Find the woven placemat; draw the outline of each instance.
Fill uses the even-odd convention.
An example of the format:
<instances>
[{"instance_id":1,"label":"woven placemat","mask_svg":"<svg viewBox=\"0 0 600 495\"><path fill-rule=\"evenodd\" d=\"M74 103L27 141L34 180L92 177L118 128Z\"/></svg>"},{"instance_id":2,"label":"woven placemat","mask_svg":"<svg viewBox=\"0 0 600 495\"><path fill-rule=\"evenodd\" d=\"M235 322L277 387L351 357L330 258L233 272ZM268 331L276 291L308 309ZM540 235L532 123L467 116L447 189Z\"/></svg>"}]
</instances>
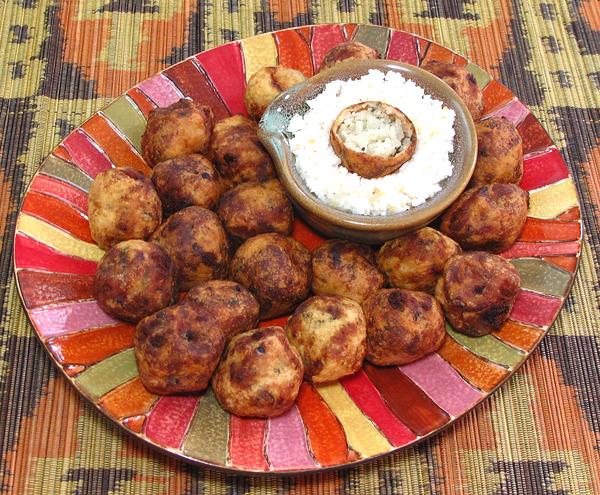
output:
<instances>
[{"instance_id":1,"label":"woven placemat","mask_svg":"<svg viewBox=\"0 0 600 495\"><path fill-rule=\"evenodd\" d=\"M119 0L6 0L0 4L0 226L2 253L0 260L0 493L21 494L281 494L422 494L600 494L600 325L598 281L600 270L600 123L600 4L593 0L495 0L414 0L397 2L390 0L230 0L223 2ZM40 162L65 135L103 105L139 81L192 54L235 39L287 27L327 22L374 23L411 31L434 40L466 56L508 85L542 122L562 152L578 185L586 234L579 272L565 308L535 354L494 396L442 434L416 447L350 470L298 478L232 476L190 466L153 451L123 433L97 413L59 376L33 333L18 296L12 270L12 242L16 212L24 191Z\"/></svg>"}]
</instances>

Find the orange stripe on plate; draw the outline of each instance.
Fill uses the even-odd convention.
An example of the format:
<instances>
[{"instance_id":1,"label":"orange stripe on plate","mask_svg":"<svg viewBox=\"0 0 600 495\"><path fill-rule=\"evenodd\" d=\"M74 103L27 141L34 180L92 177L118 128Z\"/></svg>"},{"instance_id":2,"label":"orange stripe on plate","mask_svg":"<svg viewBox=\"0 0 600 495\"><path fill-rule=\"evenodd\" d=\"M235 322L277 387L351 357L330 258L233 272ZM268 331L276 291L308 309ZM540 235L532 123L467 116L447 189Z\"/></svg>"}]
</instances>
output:
<instances>
[{"instance_id":1,"label":"orange stripe on plate","mask_svg":"<svg viewBox=\"0 0 600 495\"><path fill-rule=\"evenodd\" d=\"M137 88L133 88L126 92L127 94L147 119L150 113L156 106L142 91Z\"/></svg>"},{"instance_id":2,"label":"orange stripe on plate","mask_svg":"<svg viewBox=\"0 0 600 495\"><path fill-rule=\"evenodd\" d=\"M145 414L159 397L147 391L138 377L113 390L104 396L99 400L99 404L106 413L111 417L120 419L126 417Z\"/></svg>"},{"instance_id":3,"label":"orange stripe on plate","mask_svg":"<svg viewBox=\"0 0 600 495\"><path fill-rule=\"evenodd\" d=\"M544 333L541 329L529 326L509 320L497 331L493 334L503 341L526 351L531 350Z\"/></svg>"},{"instance_id":4,"label":"orange stripe on plate","mask_svg":"<svg viewBox=\"0 0 600 495\"><path fill-rule=\"evenodd\" d=\"M546 256L541 259L549 263L564 269L573 273L577 266L577 258L574 256Z\"/></svg>"}]
</instances>

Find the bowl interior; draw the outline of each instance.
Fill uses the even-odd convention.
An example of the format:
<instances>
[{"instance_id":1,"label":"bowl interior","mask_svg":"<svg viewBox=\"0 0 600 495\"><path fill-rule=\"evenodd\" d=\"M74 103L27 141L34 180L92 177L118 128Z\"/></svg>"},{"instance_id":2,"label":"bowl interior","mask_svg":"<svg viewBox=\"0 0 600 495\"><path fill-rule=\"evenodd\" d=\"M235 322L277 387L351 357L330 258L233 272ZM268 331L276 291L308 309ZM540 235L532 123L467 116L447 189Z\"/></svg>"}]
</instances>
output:
<instances>
[{"instance_id":1,"label":"bowl interior","mask_svg":"<svg viewBox=\"0 0 600 495\"><path fill-rule=\"evenodd\" d=\"M411 229L430 222L452 203L467 185L473 172L477 153L477 143L474 123L468 110L460 98L446 83L424 70L412 65L386 60L367 60L342 63L295 86L282 94L272 102L260 121L259 137L272 155L280 177L295 204L312 215L338 226L361 231ZM455 126L454 149L450 157L453 164L453 174L441 182L441 190L422 204L400 213L376 216L349 213L327 205L310 191L296 170L294 156L289 147L289 141L292 136L287 130L291 118L296 114L304 114L308 109L306 102L321 92L326 84L332 81L355 79L367 74L372 69L399 72L404 78L412 80L424 89L426 93L441 101L456 113Z\"/></svg>"}]
</instances>

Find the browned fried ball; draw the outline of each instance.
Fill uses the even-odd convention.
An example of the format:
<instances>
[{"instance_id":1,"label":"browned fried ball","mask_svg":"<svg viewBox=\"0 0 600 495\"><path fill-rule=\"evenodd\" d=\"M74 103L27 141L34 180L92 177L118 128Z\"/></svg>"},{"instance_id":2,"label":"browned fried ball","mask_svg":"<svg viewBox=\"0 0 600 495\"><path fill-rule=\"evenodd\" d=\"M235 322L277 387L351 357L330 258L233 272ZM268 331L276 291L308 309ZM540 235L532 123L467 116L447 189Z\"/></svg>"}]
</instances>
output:
<instances>
[{"instance_id":1,"label":"browned fried ball","mask_svg":"<svg viewBox=\"0 0 600 495\"><path fill-rule=\"evenodd\" d=\"M223 190L221 180L210 160L199 154L192 154L182 157L174 158L157 164L154 169L152 179L162 203L165 213L170 214L189 206L200 206L212 210L216 205Z\"/></svg>"},{"instance_id":2,"label":"browned fried ball","mask_svg":"<svg viewBox=\"0 0 600 495\"><path fill-rule=\"evenodd\" d=\"M307 380L318 383L336 380L344 376L354 374L361 367L366 351L366 323L362 308L356 301L340 296L314 296L302 303L287 322L286 331L289 340L299 353L304 365L304 376Z\"/></svg>"},{"instance_id":3,"label":"browned fried ball","mask_svg":"<svg viewBox=\"0 0 600 495\"><path fill-rule=\"evenodd\" d=\"M213 317L213 324L222 330L227 340L236 335L254 328L258 321L259 311L259 305L255 298L246 288L235 282L223 280L212 280L196 286L189 291L186 296L186 301L197 305Z\"/></svg>"},{"instance_id":4,"label":"browned fried ball","mask_svg":"<svg viewBox=\"0 0 600 495\"><path fill-rule=\"evenodd\" d=\"M341 62L351 60L358 60L377 59L381 58L378 51L368 46L356 41L347 41L349 42L342 43L330 49L326 54L322 62L319 70L322 71L332 67Z\"/></svg>"},{"instance_id":5,"label":"browned fried ball","mask_svg":"<svg viewBox=\"0 0 600 495\"><path fill-rule=\"evenodd\" d=\"M268 233L253 237L244 242L235 253L232 259L230 268L231 278L246 287L254 294L260 305L260 319L267 319L286 314L292 310L308 296L311 280L311 254L301 243L290 237L275 233Z\"/></svg>"},{"instance_id":6,"label":"browned fried ball","mask_svg":"<svg viewBox=\"0 0 600 495\"><path fill-rule=\"evenodd\" d=\"M458 198L443 215L440 227L441 232L457 241L463 249L472 250L484 250L492 252L500 252L507 249L515 242L525 223L528 210L528 193L516 185L510 184L495 183L469 189L462 193Z\"/></svg>"},{"instance_id":7,"label":"browned fried ball","mask_svg":"<svg viewBox=\"0 0 600 495\"><path fill-rule=\"evenodd\" d=\"M318 295L333 295L344 296L354 300L361 304L370 295L381 288L385 282L384 276L375 265L375 256L373 250L367 246L336 239L332 239L325 242L312 253L312 291Z\"/></svg>"},{"instance_id":8,"label":"browned fried ball","mask_svg":"<svg viewBox=\"0 0 600 495\"><path fill-rule=\"evenodd\" d=\"M479 185L496 182L519 184L523 174L523 162L522 139L514 125L504 117L490 117L476 124L476 128L478 144L478 152L476 165L471 181L472 185Z\"/></svg>"},{"instance_id":9,"label":"browned fried ball","mask_svg":"<svg viewBox=\"0 0 600 495\"><path fill-rule=\"evenodd\" d=\"M263 181L277 176L270 156L261 143L257 135L258 126L254 121L242 115L236 115L221 120L215 124L211 144L211 151L213 160L219 172L230 187L249 181Z\"/></svg>"},{"instance_id":10,"label":"browned fried ball","mask_svg":"<svg viewBox=\"0 0 600 495\"><path fill-rule=\"evenodd\" d=\"M474 121L480 120L483 110L483 95L482 91L479 87L475 78L464 66L460 66L455 64L432 61L422 67L444 81L452 88L463 101L467 107Z\"/></svg>"},{"instance_id":11,"label":"browned fried ball","mask_svg":"<svg viewBox=\"0 0 600 495\"><path fill-rule=\"evenodd\" d=\"M246 182L226 192L222 197L217 210L217 214L221 220L226 231L235 239L244 240L262 233L275 232L287 235L291 234L293 218L293 210L284 188L276 178L263 182Z\"/></svg>"},{"instance_id":12,"label":"browned fried ball","mask_svg":"<svg viewBox=\"0 0 600 495\"><path fill-rule=\"evenodd\" d=\"M479 251L475 251L458 255L451 258L437 284L435 294L445 310L446 317L450 323L456 330L471 336L482 336L500 328L507 319L509 315L519 290L520 284L520 277L515 267L509 262L499 256Z\"/></svg>"},{"instance_id":13,"label":"browned fried ball","mask_svg":"<svg viewBox=\"0 0 600 495\"><path fill-rule=\"evenodd\" d=\"M169 394L195 392L205 389L208 385L221 356L225 343L225 336L218 326L214 325L211 316L192 305L184 302L161 310L145 318L138 323L134 338L135 355L141 381L150 392L158 394Z\"/></svg>"},{"instance_id":14,"label":"browned fried ball","mask_svg":"<svg viewBox=\"0 0 600 495\"><path fill-rule=\"evenodd\" d=\"M187 98L164 108L155 108L149 115L146 128L142 136L141 146L143 158L151 167L168 159L205 151L210 141L213 124L213 113L209 106L201 105Z\"/></svg>"},{"instance_id":15,"label":"browned fried ball","mask_svg":"<svg viewBox=\"0 0 600 495\"><path fill-rule=\"evenodd\" d=\"M223 408L237 416L270 417L280 415L293 405L302 382L303 370L302 362L297 352L289 343L282 328L273 326L249 331L233 337L226 350L212 381L212 387L216 397Z\"/></svg>"},{"instance_id":16,"label":"browned fried ball","mask_svg":"<svg viewBox=\"0 0 600 495\"><path fill-rule=\"evenodd\" d=\"M134 322L163 308L172 303L176 294L176 268L171 258L166 251L156 244L140 240L130 240L119 243L108 250L98 265L94 280L94 294L100 306L107 314L120 319Z\"/></svg>"},{"instance_id":17,"label":"browned fried ball","mask_svg":"<svg viewBox=\"0 0 600 495\"><path fill-rule=\"evenodd\" d=\"M268 106L279 94L297 84L304 81L307 78L300 72L293 69L281 66L268 66L257 70L250 78L247 85L244 97L245 104L249 115L257 120L261 117Z\"/></svg>"},{"instance_id":18,"label":"browned fried ball","mask_svg":"<svg viewBox=\"0 0 600 495\"><path fill-rule=\"evenodd\" d=\"M158 195L151 181L142 173L131 168L115 168L100 172L96 177L89 191L88 204L89 225L92 237L101 248L106 249L124 240L137 239L147 239L156 229L162 221L162 206Z\"/></svg>"},{"instance_id":19,"label":"browned fried ball","mask_svg":"<svg viewBox=\"0 0 600 495\"><path fill-rule=\"evenodd\" d=\"M440 232L429 227L425 227L387 242L380 249L377 256L377 262L380 268L385 274L390 285L394 287L433 293L437 280L443 271L445 264L450 257L461 252L460 246L454 241Z\"/></svg>"},{"instance_id":20,"label":"browned fried ball","mask_svg":"<svg viewBox=\"0 0 600 495\"><path fill-rule=\"evenodd\" d=\"M365 315L367 323L367 350L366 359L375 364L384 366L406 364L417 360L424 356L437 350L441 345L446 335L444 317L440 304L429 294L422 292L394 288L380 290L367 300L364 306Z\"/></svg>"},{"instance_id":21,"label":"browned fried ball","mask_svg":"<svg viewBox=\"0 0 600 495\"><path fill-rule=\"evenodd\" d=\"M185 291L200 283L212 279L222 278L226 275L229 258L229 247L226 234L214 212L198 206L192 206L179 211L167 219L152 236L152 240L162 246L172 257L177 267L180 287Z\"/></svg>"}]
</instances>

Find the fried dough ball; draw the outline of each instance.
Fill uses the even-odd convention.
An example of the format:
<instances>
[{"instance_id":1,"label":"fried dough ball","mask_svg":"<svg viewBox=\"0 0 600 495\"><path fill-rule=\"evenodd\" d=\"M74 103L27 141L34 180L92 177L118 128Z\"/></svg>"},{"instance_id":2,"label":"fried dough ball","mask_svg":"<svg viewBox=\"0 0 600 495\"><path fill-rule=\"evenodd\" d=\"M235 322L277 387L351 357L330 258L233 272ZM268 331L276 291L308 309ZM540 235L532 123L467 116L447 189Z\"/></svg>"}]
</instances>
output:
<instances>
[{"instance_id":1,"label":"fried dough ball","mask_svg":"<svg viewBox=\"0 0 600 495\"><path fill-rule=\"evenodd\" d=\"M185 301L195 304L212 315L214 325L219 327L223 332L227 341L233 336L254 328L258 321L259 311L259 305L255 298L246 288L235 282L223 280L212 280L196 286L187 293Z\"/></svg>"},{"instance_id":2,"label":"fried dough ball","mask_svg":"<svg viewBox=\"0 0 600 495\"><path fill-rule=\"evenodd\" d=\"M472 186L495 182L519 184L523 174L523 162L522 139L514 125L504 117L490 117L476 124L476 128L478 144L478 151L477 160L471 182Z\"/></svg>"},{"instance_id":3,"label":"fried dough ball","mask_svg":"<svg viewBox=\"0 0 600 495\"><path fill-rule=\"evenodd\" d=\"M304 81L307 78L300 72L293 69L281 66L271 66L267 67L263 67L255 72L250 78L247 85L244 97L245 104L249 115L258 121L269 105L279 94L296 85Z\"/></svg>"},{"instance_id":4,"label":"fried dough ball","mask_svg":"<svg viewBox=\"0 0 600 495\"><path fill-rule=\"evenodd\" d=\"M462 193L459 197L442 216L440 230L446 235L452 238L460 244L463 249L472 250L484 250L492 252L500 252L507 249L515 242L525 223L528 210L528 193L514 184L495 183L469 189Z\"/></svg>"},{"instance_id":5,"label":"fried dough ball","mask_svg":"<svg viewBox=\"0 0 600 495\"><path fill-rule=\"evenodd\" d=\"M475 78L465 67L450 63L445 63L433 61L426 64L423 68L441 79L453 89L466 105L474 121L477 122L481 118L483 110L483 95L482 91L479 87Z\"/></svg>"},{"instance_id":6,"label":"fried dough ball","mask_svg":"<svg viewBox=\"0 0 600 495\"><path fill-rule=\"evenodd\" d=\"M289 340L299 353L304 365L304 378L311 382L318 383L336 380L344 376L354 374L361 367L366 351L366 323L362 308L356 301L341 296L314 296L302 303L287 322L286 333Z\"/></svg>"},{"instance_id":7,"label":"fried dough ball","mask_svg":"<svg viewBox=\"0 0 600 495\"><path fill-rule=\"evenodd\" d=\"M292 310L308 296L311 280L311 254L301 243L290 237L275 233L268 233L253 237L244 242L233 256L230 268L231 278L244 286L253 293L260 305L260 319L267 319L283 315Z\"/></svg>"},{"instance_id":8,"label":"fried dough ball","mask_svg":"<svg viewBox=\"0 0 600 495\"><path fill-rule=\"evenodd\" d=\"M165 221L153 235L152 240L162 246L172 257L177 267L181 290L188 290L199 283L216 278L221 278L226 275L229 258L229 247L226 234L214 212L198 206L194 206L183 209L174 214Z\"/></svg>"},{"instance_id":9,"label":"fried dough ball","mask_svg":"<svg viewBox=\"0 0 600 495\"><path fill-rule=\"evenodd\" d=\"M437 350L441 345L446 335L444 317L440 304L428 293L393 288L380 290L367 300L364 306L365 315L367 323L367 350L366 359L375 364L384 366L406 364L417 360L424 356Z\"/></svg>"},{"instance_id":10,"label":"fried dough ball","mask_svg":"<svg viewBox=\"0 0 600 495\"><path fill-rule=\"evenodd\" d=\"M162 207L159 197L150 180L143 173L131 168L115 168L100 172L96 177L89 191L88 204L89 225L92 237L99 246L105 250L122 241L133 239L147 239L162 222Z\"/></svg>"},{"instance_id":11,"label":"fried dough ball","mask_svg":"<svg viewBox=\"0 0 600 495\"><path fill-rule=\"evenodd\" d=\"M460 246L454 241L440 232L429 227L425 227L387 242L380 248L377 257L378 266L385 274L390 285L394 287L433 293L437 280L443 271L445 264L450 257L461 252Z\"/></svg>"},{"instance_id":12,"label":"fried dough ball","mask_svg":"<svg viewBox=\"0 0 600 495\"><path fill-rule=\"evenodd\" d=\"M263 182L246 182L226 192L221 199L217 210L217 214L221 220L226 231L236 239L244 240L263 233L276 232L287 235L291 234L293 218L293 210L284 188L276 178Z\"/></svg>"},{"instance_id":13,"label":"fried dough ball","mask_svg":"<svg viewBox=\"0 0 600 495\"><path fill-rule=\"evenodd\" d=\"M218 401L224 409L239 416L270 417L280 415L293 405L302 382L303 370L302 362L297 352L289 343L282 328L274 326L249 331L233 337L228 346L212 381L212 387Z\"/></svg>"},{"instance_id":14,"label":"fried dough ball","mask_svg":"<svg viewBox=\"0 0 600 495\"><path fill-rule=\"evenodd\" d=\"M189 206L200 206L212 210L216 205L223 190L221 180L210 160L199 154L192 154L182 157L174 158L157 164L153 171L152 181L161 200L165 213L170 214Z\"/></svg>"},{"instance_id":15,"label":"fried dough ball","mask_svg":"<svg viewBox=\"0 0 600 495\"><path fill-rule=\"evenodd\" d=\"M200 105L193 101L186 98L164 108L156 108L150 113L141 142L143 159L152 167L165 160L205 151L210 141L213 125L213 113L209 106Z\"/></svg>"},{"instance_id":16,"label":"fried dough ball","mask_svg":"<svg viewBox=\"0 0 600 495\"><path fill-rule=\"evenodd\" d=\"M263 181L277 176L270 156L261 143L257 135L258 126L254 121L242 115L236 115L220 120L214 127L211 145L212 158L219 172L230 187L249 181Z\"/></svg>"},{"instance_id":17,"label":"fried dough ball","mask_svg":"<svg viewBox=\"0 0 600 495\"><path fill-rule=\"evenodd\" d=\"M332 239L325 242L312 253L312 289L315 294L324 296L329 295L345 296L362 304L369 295L383 287L386 280L375 264L375 256L373 250L367 246L336 239Z\"/></svg>"},{"instance_id":18,"label":"fried dough ball","mask_svg":"<svg viewBox=\"0 0 600 495\"><path fill-rule=\"evenodd\" d=\"M203 390L207 387L221 356L225 343L225 336L218 326L214 325L210 314L200 311L193 305L184 302L161 310L145 318L138 323L134 337L135 355L141 381L150 392L158 394L169 394L195 392Z\"/></svg>"},{"instance_id":19,"label":"fried dough ball","mask_svg":"<svg viewBox=\"0 0 600 495\"><path fill-rule=\"evenodd\" d=\"M349 60L358 60L377 59L381 58L378 51L368 46L356 41L347 41L349 42L342 43L330 49L325 56L321 64L319 72L332 67L341 62Z\"/></svg>"},{"instance_id":20,"label":"fried dough ball","mask_svg":"<svg viewBox=\"0 0 600 495\"><path fill-rule=\"evenodd\" d=\"M130 240L121 242L108 250L98 265L94 280L94 293L99 305L107 314L123 320L135 322L167 306L173 302L176 294L176 269L172 260L165 250L156 244L140 240Z\"/></svg>"},{"instance_id":21,"label":"fried dough ball","mask_svg":"<svg viewBox=\"0 0 600 495\"><path fill-rule=\"evenodd\" d=\"M445 311L446 317L452 326L458 331L471 336L482 336L500 328L507 319L509 315L519 290L520 284L520 277L518 272L512 264L501 257L484 252L476 251L458 255L451 258L437 284L435 294Z\"/></svg>"}]
</instances>

